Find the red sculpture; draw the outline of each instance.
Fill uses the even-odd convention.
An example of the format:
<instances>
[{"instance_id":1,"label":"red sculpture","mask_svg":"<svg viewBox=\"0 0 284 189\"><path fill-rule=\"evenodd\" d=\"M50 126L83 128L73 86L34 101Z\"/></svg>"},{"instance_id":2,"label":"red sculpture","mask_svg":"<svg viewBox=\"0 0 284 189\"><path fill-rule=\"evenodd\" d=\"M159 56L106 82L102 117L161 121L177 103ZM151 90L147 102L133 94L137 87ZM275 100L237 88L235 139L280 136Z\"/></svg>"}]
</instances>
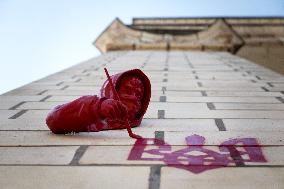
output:
<instances>
[{"instance_id":1,"label":"red sculpture","mask_svg":"<svg viewBox=\"0 0 284 189\"><path fill-rule=\"evenodd\" d=\"M137 69L131 70L114 75L110 77L106 69L105 70L108 78L101 89L101 98L95 95L83 96L71 102L55 107L48 115L46 119L46 123L51 131L56 134L64 134L72 132L95 132L103 130L118 129L122 129L127 128L129 135L134 138L142 138L131 131L131 127L139 126L146 111L151 97L151 85L149 79L141 70Z\"/></svg>"}]
</instances>

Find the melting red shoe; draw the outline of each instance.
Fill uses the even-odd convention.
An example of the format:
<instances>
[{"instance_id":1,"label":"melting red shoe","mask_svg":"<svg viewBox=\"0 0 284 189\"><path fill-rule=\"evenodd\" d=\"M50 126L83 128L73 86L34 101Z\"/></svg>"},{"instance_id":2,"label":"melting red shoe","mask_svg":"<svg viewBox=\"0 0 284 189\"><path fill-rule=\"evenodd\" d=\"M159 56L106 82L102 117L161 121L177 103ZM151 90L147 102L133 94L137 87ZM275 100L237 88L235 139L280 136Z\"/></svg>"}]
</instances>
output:
<instances>
[{"instance_id":1,"label":"melting red shoe","mask_svg":"<svg viewBox=\"0 0 284 189\"><path fill-rule=\"evenodd\" d=\"M127 128L131 137L135 138L139 138L139 136L132 133L129 126L134 127L140 125L149 103L151 95L151 85L147 76L139 69L135 69L114 75L110 77L111 81L107 80L104 84L101 90L101 97L93 95L87 96L83 96L71 102L56 107L47 115L46 122L49 128L53 133L62 134L73 132L94 132L102 130L119 129ZM113 83L115 90L114 92L110 84ZM118 100L115 95L116 90L119 97Z\"/></svg>"}]
</instances>

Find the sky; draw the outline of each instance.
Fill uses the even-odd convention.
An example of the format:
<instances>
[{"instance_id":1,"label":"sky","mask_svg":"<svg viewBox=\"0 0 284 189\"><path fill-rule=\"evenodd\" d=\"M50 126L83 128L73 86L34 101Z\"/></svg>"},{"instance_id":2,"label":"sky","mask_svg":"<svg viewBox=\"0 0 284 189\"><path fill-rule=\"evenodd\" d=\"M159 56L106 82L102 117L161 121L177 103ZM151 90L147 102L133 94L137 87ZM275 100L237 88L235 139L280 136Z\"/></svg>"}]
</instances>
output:
<instances>
[{"instance_id":1,"label":"sky","mask_svg":"<svg viewBox=\"0 0 284 189\"><path fill-rule=\"evenodd\" d=\"M71 66L75 64L99 55L101 54L92 44L98 35L117 17L121 19L125 24L130 24L133 17L191 17L214 16L284 16L284 0L141 0L137 1L133 0L0 0L0 94L21 86L28 83Z\"/></svg>"}]
</instances>

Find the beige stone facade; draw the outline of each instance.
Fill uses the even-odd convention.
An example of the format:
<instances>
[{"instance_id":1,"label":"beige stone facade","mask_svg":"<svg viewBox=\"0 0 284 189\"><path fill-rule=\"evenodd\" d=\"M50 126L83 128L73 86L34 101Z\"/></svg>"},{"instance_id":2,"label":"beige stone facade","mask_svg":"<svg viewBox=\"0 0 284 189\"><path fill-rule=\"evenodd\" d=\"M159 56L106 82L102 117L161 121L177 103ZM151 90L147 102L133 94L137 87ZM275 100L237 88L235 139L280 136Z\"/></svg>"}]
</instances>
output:
<instances>
[{"instance_id":1,"label":"beige stone facade","mask_svg":"<svg viewBox=\"0 0 284 189\"><path fill-rule=\"evenodd\" d=\"M284 77L267 69L227 52L171 51L140 51L112 51L31 83L0 96L0 188L24 189L39 188L57 188L61 189L78 188L84 189L103 188L144 188L148 189L185 188L249 188L253 189L266 188L283 189L284 185L284 138ZM152 86L152 98L148 109L140 126L134 128L134 132L148 139L147 147L128 137L126 130L114 130L89 133L85 132L69 135L57 135L51 133L45 123L45 119L51 108L84 95L99 94L100 87L106 78L103 70L106 66L111 74L139 67L149 76ZM241 140L235 145L221 148L220 144L234 140ZM198 140L189 147L186 141L187 136L205 140ZM154 142L154 140L163 140L166 144ZM156 150L161 148L161 155ZM217 159L223 156L222 162ZM142 149L143 153L138 152Z\"/></svg>"}]
</instances>

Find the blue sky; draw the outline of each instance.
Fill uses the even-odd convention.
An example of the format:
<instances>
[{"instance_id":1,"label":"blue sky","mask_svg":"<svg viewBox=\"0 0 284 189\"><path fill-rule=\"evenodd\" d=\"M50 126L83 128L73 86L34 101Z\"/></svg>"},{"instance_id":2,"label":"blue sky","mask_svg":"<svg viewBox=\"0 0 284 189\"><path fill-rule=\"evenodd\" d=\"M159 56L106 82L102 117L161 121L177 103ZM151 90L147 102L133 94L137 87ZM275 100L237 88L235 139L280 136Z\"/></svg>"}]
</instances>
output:
<instances>
[{"instance_id":1,"label":"blue sky","mask_svg":"<svg viewBox=\"0 0 284 189\"><path fill-rule=\"evenodd\" d=\"M98 50L91 45L94 40L115 17L119 17L123 22L129 24L133 17L179 17L202 16L284 16L284 0L179 0L141 0L137 1L131 0L0 0L0 94L4 92L20 86L90 58L100 54Z\"/></svg>"}]
</instances>

